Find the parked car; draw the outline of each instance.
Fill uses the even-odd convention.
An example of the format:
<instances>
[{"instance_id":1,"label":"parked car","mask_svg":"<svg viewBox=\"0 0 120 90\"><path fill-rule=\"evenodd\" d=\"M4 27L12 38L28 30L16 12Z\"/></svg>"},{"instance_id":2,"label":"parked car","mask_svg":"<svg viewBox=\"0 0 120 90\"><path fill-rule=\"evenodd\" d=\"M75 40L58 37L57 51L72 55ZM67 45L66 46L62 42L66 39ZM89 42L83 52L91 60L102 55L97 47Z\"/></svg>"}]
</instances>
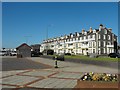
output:
<instances>
[{"instance_id":1,"label":"parked car","mask_svg":"<svg viewBox=\"0 0 120 90\"><path fill-rule=\"evenodd\" d=\"M10 51L10 56L16 56L17 54L17 52L16 51L12 51L11 53Z\"/></svg>"},{"instance_id":2,"label":"parked car","mask_svg":"<svg viewBox=\"0 0 120 90\"><path fill-rule=\"evenodd\" d=\"M40 52L35 51L31 51L31 56L33 57L37 57L41 55L44 55Z\"/></svg>"},{"instance_id":3,"label":"parked car","mask_svg":"<svg viewBox=\"0 0 120 90\"><path fill-rule=\"evenodd\" d=\"M44 54L42 53L41 51L39 54L40 56Z\"/></svg>"},{"instance_id":4,"label":"parked car","mask_svg":"<svg viewBox=\"0 0 120 90\"><path fill-rule=\"evenodd\" d=\"M118 53L111 53L107 56L109 57L114 58L120 58L120 54Z\"/></svg>"},{"instance_id":5,"label":"parked car","mask_svg":"<svg viewBox=\"0 0 120 90\"><path fill-rule=\"evenodd\" d=\"M71 53L65 53L65 55L71 55Z\"/></svg>"},{"instance_id":6,"label":"parked car","mask_svg":"<svg viewBox=\"0 0 120 90\"><path fill-rule=\"evenodd\" d=\"M58 59L56 60L64 61L64 55L55 55L57 56L53 56L53 60Z\"/></svg>"},{"instance_id":7,"label":"parked car","mask_svg":"<svg viewBox=\"0 0 120 90\"><path fill-rule=\"evenodd\" d=\"M17 52L15 51L11 51L10 54L10 56L16 56L17 54Z\"/></svg>"}]
</instances>

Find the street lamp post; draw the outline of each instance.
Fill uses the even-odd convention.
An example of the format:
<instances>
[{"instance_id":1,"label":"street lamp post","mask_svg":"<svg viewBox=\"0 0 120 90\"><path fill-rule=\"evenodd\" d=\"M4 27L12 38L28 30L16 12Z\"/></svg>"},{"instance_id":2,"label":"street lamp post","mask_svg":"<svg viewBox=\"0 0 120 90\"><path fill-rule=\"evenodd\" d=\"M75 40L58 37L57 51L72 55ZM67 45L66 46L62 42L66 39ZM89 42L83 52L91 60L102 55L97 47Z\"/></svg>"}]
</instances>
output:
<instances>
[{"instance_id":1,"label":"street lamp post","mask_svg":"<svg viewBox=\"0 0 120 90\"><path fill-rule=\"evenodd\" d=\"M57 48L58 42L56 40L55 47L55 54L57 54Z\"/></svg>"},{"instance_id":2,"label":"street lamp post","mask_svg":"<svg viewBox=\"0 0 120 90\"><path fill-rule=\"evenodd\" d=\"M64 56L65 54L65 39L64 41Z\"/></svg>"},{"instance_id":3,"label":"street lamp post","mask_svg":"<svg viewBox=\"0 0 120 90\"><path fill-rule=\"evenodd\" d=\"M48 27L47 25L46 34L46 54L47 56L48 46Z\"/></svg>"},{"instance_id":4,"label":"street lamp post","mask_svg":"<svg viewBox=\"0 0 120 90\"><path fill-rule=\"evenodd\" d=\"M47 56L48 48L48 28L51 27L51 24L47 26L46 33L46 42L47 40L46 49L46 54Z\"/></svg>"}]
</instances>

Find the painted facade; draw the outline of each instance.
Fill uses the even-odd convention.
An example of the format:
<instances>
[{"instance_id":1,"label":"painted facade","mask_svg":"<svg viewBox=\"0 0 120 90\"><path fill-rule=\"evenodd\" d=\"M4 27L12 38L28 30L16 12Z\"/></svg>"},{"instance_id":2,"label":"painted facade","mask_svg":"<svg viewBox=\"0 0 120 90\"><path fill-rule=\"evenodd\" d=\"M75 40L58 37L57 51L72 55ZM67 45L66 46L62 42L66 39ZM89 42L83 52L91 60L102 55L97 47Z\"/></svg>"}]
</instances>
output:
<instances>
[{"instance_id":1,"label":"painted facade","mask_svg":"<svg viewBox=\"0 0 120 90\"><path fill-rule=\"evenodd\" d=\"M75 32L74 34L72 33L68 34L70 35L66 35L59 37L53 38L46 40L45 39L41 45L40 50L41 52L46 49L53 49L57 54L62 53L71 53L76 55L77 54L81 54L85 55L93 53L96 53L100 55L101 54L108 54L114 52L114 41L117 41L117 37L113 32L112 34L112 30L111 28L107 28L105 27L101 24L100 23L99 29L92 29L90 26L90 29L88 31L82 30L82 32Z\"/></svg>"}]
</instances>

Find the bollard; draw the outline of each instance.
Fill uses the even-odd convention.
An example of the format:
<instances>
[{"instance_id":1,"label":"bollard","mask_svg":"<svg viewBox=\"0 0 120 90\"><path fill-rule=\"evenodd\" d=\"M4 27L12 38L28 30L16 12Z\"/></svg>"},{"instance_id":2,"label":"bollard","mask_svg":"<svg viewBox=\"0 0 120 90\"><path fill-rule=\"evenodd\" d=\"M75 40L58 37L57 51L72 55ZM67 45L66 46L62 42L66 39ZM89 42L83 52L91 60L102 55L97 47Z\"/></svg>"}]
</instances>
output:
<instances>
[{"instance_id":1,"label":"bollard","mask_svg":"<svg viewBox=\"0 0 120 90\"><path fill-rule=\"evenodd\" d=\"M58 68L57 63L57 56L55 56L55 68Z\"/></svg>"}]
</instances>

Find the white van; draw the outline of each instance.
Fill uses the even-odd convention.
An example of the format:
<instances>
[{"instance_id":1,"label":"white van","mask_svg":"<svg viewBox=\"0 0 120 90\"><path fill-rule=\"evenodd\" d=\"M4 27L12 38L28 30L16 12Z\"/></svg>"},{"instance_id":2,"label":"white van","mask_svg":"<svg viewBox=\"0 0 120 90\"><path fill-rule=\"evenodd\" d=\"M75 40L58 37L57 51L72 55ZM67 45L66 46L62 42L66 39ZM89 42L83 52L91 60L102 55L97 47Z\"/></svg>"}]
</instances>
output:
<instances>
[{"instance_id":1,"label":"white van","mask_svg":"<svg viewBox=\"0 0 120 90\"><path fill-rule=\"evenodd\" d=\"M5 56L6 55L6 51L0 51L0 56Z\"/></svg>"}]
</instances>

